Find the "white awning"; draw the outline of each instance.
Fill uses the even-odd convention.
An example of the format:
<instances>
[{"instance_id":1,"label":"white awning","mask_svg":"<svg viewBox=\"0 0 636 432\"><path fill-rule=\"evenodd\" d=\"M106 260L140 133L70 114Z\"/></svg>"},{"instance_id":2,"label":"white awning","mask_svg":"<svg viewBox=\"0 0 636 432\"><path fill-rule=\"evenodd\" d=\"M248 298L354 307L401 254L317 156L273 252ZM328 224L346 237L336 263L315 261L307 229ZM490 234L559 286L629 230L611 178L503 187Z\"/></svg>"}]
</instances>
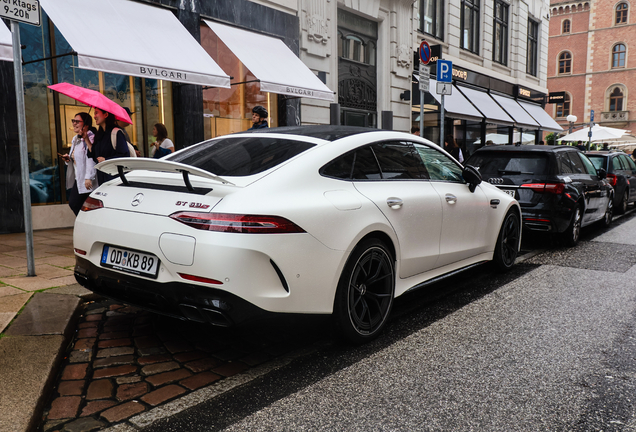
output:
<instances>
[{"instance_id":1,"label":"white awning","mask_svg":"<svg viewBox=\"0 0 636 432\"><path fill-rule=\"evenodd\" d=\"M540 124L542 130L550 131L559 132L563 131L563 129L541 106L521 101L517 102Z\"/></svg>"},{"instance_id":2,"label":"white awning","mask_svg":"<svg viewBox=\"0 0 636 432\"><path fill-rule=\"evenodd\" d=\"M466 97L484 116L487 122L509 126L513 125L514 121L492 98L488 93L461 86L456 86Z\"/></svg>"},{"instance_id":3,"label":"white awning","mask_svg":"<svg viewBox=\"0 0 636 432\"><path fill-rule=\"evenodd\" d=\"M515 126L527 129L538 129L540 126L514 99L494 94L490 94L497 102L515 121Z\"/></svg>"},{"instance_id":4,"label":"white awning","mask_svg":"<svg viewBox=\"0 0 636 432\"><path fill-rule=\"evenodd\" d=\"M41 5L56 26L77 54L78 66L84 69L192 84L230 88L230 78L206 52L170 10L130 0L40 0Z\"/></svg>"},{"instance_id":5,"label":"white awning","mask_svg":"<svg viewBox=\"0 0 636 432\"><path fill-rule=\"evenodd\" d=\"M261 91L330 101L334 101L334 93L279 39L221 24L208 20L203 20L211 29L243 64L260 82Z\"/></svg>"},{"instance_id":6,"label":"white awning","mask_svg":"<svg viewBox=\"0 0 636 432\"><path fill-rule=\"evenodd\" d=\"M444 99L444 106L445 110L451 117L461 119L468 120L481 121L484 117L458 89L453 85L452 95L446 95ZM441 95L438 95L436 91L437 81L431 78L429 84L429 92L441 105Z\"/></svg>"},{"instance_id":7,"label":"white awning","mask_svg":"<svg viewBox=\"0 0 636 432\"><path fill-rule=\"evenodd\" d=\"M13 61L12 38L12 34L10 30L6 27L4 23L0 20L0 61Z\"/></svg>"}]
</instances>

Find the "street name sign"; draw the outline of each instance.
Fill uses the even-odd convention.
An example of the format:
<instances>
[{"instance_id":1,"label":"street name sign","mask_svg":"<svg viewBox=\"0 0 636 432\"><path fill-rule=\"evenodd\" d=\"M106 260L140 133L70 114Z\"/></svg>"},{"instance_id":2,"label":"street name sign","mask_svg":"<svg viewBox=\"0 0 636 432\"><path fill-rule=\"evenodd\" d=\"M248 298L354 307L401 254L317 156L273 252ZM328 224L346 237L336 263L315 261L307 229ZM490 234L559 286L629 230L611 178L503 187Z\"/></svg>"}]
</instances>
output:
<instances>
[{"instance_id":1,"label":"street name sign","mask_svg":"<svg viewBox=\"0 0 636 432\"><path fill-rule=\"evenodd\" d=\"M40 26L40 6L38 0L0 0L0 17L15 21L21 22L37 26Z\"/></svg>"}]
</instances>

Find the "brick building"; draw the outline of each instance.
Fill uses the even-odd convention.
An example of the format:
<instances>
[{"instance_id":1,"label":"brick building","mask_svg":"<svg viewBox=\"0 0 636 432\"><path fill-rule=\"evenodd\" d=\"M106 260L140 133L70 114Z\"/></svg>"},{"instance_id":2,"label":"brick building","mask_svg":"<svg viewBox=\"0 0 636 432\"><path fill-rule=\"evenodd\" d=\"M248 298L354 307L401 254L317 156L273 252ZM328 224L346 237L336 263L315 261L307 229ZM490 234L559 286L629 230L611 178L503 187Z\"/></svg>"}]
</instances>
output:
<instances>
[{"instance_id":1,"label":"brick building","mask_svg":"<svg viewBox=\"0 0 636 432\"><path fill-rule=\"evenodd\" d=\"M627 0L594 0L582 2L551 1L548 55L548 88L550 92L566 91L566 97L563 103L546 105L546 110L566 130L569 125L566 118L570 113L578 117L575 128L589 122L591 109L595 112L595 122L600 125L636 131L636 118L628 113L636 108L636 100L630 99L630 87L636 87L636 58L629 59L629 50L635 48L636 32L636 17L631 10L631 3Z\"/></svg>"}]
</instances>

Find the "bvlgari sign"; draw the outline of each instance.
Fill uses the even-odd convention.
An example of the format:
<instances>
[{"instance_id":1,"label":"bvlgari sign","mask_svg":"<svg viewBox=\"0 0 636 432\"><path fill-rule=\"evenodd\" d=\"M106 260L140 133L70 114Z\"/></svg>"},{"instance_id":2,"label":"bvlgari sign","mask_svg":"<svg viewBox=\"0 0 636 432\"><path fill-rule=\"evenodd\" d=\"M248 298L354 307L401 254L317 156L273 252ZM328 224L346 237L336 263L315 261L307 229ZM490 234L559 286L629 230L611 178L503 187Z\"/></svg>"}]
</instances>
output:
<instances>
[{"instance_id":1,"label":"bvlgari sign","mask_svg":"<svg viewBox=\"0 0 636 432\"><path fill-rule=\"evenodd\" d=\"M177 72L158 68L154 67L140 66L139 69L140 74L142 75L160 79L175 80L180 80L187 81L187 74L184 72Z\"/></svg>"}]
</instances>

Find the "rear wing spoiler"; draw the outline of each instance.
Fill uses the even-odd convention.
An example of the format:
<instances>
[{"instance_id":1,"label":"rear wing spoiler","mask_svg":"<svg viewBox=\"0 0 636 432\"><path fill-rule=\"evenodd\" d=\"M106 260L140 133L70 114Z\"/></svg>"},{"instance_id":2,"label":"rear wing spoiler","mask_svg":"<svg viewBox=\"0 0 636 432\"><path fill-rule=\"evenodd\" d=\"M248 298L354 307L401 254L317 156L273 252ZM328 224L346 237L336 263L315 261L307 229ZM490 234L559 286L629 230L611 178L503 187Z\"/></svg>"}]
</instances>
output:
<instances>
[{"instance_id":1,"label":"rear wing spoiler","mask_svg":"<svg viewBox=\"0 0 636 432\"><path fill-rule=\"evenodd\" d=\"M189 179L190 174L196 176L212 180L228 185L234 185L234 184L212 173L192 166L167 160L159 159L128 157L130 158L118 158L107 160L96 165L96 168L105 173L111 175L118 175L124 185L128 185L129 183L124 174L132 171L141 170L171 173L181 173L186 186L190 191L194 191Z\"/></svg>"}]
</instances>

